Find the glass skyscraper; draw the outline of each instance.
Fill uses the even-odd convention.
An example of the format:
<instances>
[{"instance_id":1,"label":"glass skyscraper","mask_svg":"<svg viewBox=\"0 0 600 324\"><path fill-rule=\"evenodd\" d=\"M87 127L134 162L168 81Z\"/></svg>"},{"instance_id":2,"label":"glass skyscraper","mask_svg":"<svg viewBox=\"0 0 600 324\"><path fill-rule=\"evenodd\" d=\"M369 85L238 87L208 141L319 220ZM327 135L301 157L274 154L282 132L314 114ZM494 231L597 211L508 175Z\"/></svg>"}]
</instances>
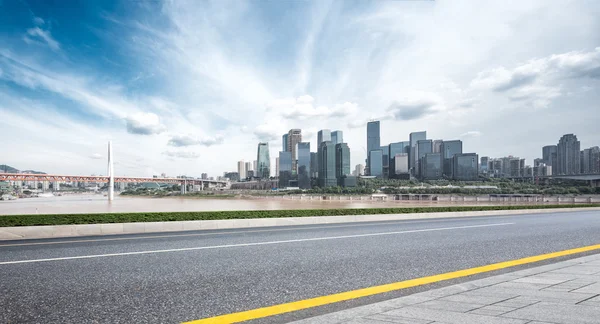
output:
<instances>
[{"instance_id":1,"label":"glass skyscraper","mask_svg":"<svg viewBox=\"0 0 600 324\"><path fill-rule=\"evenodd\" d=\"M279 188L285 188L289 186L289 182L292 178L292 156L291 152L283 151L279 151L279 175L278 173L279 180Z\"/></svg>"},{"instance_id":2,"label":"glass skyscraper","mask_svg":"<svg viewBox=\"0 0 600 324\"><path fill-rule=\"evenodd\" d=\"M415 175L421 176L422 165L421 167L420 162L421 161L423 157L424 158L426 154L431 153L433 148L432 145L432 140L418 140L416 144L414 152L417 159L417 163L415 165Z\"/></svg>"},{"instance_id":3,"label":"glass skyscraper","mask_svg":"<svg viewBox=\"0 0 600 324\"><path fill-rule=\"evenodd\" d=\"M317 178L318 176L318 153L316 152L310 152L310 177L313 178Z\"/></svg>"},{"instance_id":4,"label":"glass skyscraper","mask_svg":"<svg viewBox=\"0 0 600 324\"><path fill-rule=\"evenodd\" d=\"M343 143L343 132L339 130L331 132L331 142L336 145L337 144Z\"/></svg>"},{"instance_id":5,"label":"glass skyscraper","mask_svg":"<svg viewBox=\"0 0 600 324\"><path fill-rule=\"evenodd\" d=\"M457 154L453 156L453 164L452 162L453 170L453 174L452 178L456 180L473 181L478 179L478 155L475 153L463 153L461 154Z\"/></svg>"},{"instance_id":6,"label":"glass skyscraper","mask_svg":"<svg viewBox=\"0 0 600 324\"><path fill-rule=\"evenodd\" d=\"M453 177L452 173L454 169L453 164L454 160L453 159L454 155L463 153L463 144L461 140L452 140L448 141L443 141L441 145L442 161L443 174L448 177Z\"/></svg>"},{"instance_id":7,"label":"glass skyscraper","mask_svg":"<svg viewBox=\"0 0 600 324\"><path fill-rule=\"evenodd\" d=\"M350 167L350 149L346 143L340 143L336 145L336 177L338 178L338 182L340 183L340 179L351 174Z\"/></svg>"},{"instance_id":8,"label":"glass skyscraper","mask_svg":"<svg viewBox=\"0 0 600 324\"><path fill-rule=\"evenodd\" d=\"M408 151L410 147L410 142L406 141L404 142L400 142L392 143L388 145L389 157L389 163L388 161L389 169L389 176L392 177L395 173L395 169L393 161L394 157L395 159L396 154L404 153L408 154Z\"/></svg>"},{"instance_id":9,"label":"glass skyscraper","mask_svg":"<svg viewBox=\"0 0 600 324\"><path fill-rule=\"evenodd\" d=\"M379 149L371 151L370 150L369 167L369 174L370 176L381 177L383 176L383 151Z\"/></svg>"},{"instance_id":10,"label":"glass skyscraper","mask_svg":"<svg viewBox=\"0 0 600 324\"><path fill-rule=\"evenodd\" d=\"M297 169L298 183L298 187L302 189L310 189L311 185L310 179L311 165L311 161L310 142L301 142L297 144L296 148L297 154Z\"/></svg>"},{"instance_id":11,"label":"glass skyscraper","mask_svg":"<svg viewBox=\"0 0 600 324\"><path fill-rule=\"evenodd\" d=\"M328 129L325 129L318 131L317 137L318 135L317 142L317 148L320 148L320 146L322 142L331 141L331 131Z\"/></svg>"},{"instance_id":12,"label":"glass skyscraper","mask_svg":"<svg viewBox=\"0 0 600 324\"><path fill-rule=\"evenodd\" d=\"M322 142L319 148L319 173L318 171L319 186L323 188L326 187L333 187L337 186L337 180L335 172L336 158L335 145L330 142L332 141L326 141Z\"/></svg>"},{"instance_id":13,"label":"glass skyscraper","mask_svg":"<svg viewBox=\"0 0 600 324\"><path fill-rule=\"evenodd\" d=\"M289 138L288 134L284 134L282 137L282 151L288 151L288 142Z\"/></svg>"},{"instance_id":14,"label":"glass skyscraper","mask_svg":"<svg viewBox=\"0 0 600 324\"><path fill-rule=\"evenodd\" d=\"M375 150L380 150L380 121L372 121L367 123L367 160L368 174L373 175L371 172L371 164L370 160L371 152Z\"/></svg>"},{"instance_id":15,"label":"glass skyscraper","mask_svg":"<svg viewBox=\"0 0 600 324\"><path fill-rule=\"evenodd\" d=\"M270 161L269 148L268 143L259 143L257 153L257 166L255 171L257 172L257 177L264 179L268 179L270 176Z\"/></svg>"},{"instance_id":16,"label":"glass skyscraper","mask_svg":"<svg viewBox=\"0 0 600 324\"><path fill-rule=\"evenodd\" d=\"M556 170L558 175L568 175L579 174L581 169L580 162L581 157L580 154L580 143L577 138L574 134L566 134L561 137L557 146L557 166ZM554 165L553 168L554 171Z\"/></svg>"},{"instance_id":17,"label":"glass skyscraper","mask_svg":"<svg viewBox=\"0 0 600 324\"><path fill-rule=\"evenodd\" d=\"M416 165L418 161L418 157L417 157L415 152L417 143L420 140L426 140L426 131L422 131L420 132L414 132L409 134L410 148L408 154L409 152L409 167L412 171L413 169L413 174L415 174L417 170L415 170Z\"/></svg>"},{"instance_id":18,"label":"glass skyscraper","mask_svg":"<svg viewBox=\"0 0 600 324\"><path fill-rule=\"evenodd\" d=\"M442 172L441 153L427 153L421 160L421 178L425 180L436 180L442 178Z\"/></svg>"}]
</instances>

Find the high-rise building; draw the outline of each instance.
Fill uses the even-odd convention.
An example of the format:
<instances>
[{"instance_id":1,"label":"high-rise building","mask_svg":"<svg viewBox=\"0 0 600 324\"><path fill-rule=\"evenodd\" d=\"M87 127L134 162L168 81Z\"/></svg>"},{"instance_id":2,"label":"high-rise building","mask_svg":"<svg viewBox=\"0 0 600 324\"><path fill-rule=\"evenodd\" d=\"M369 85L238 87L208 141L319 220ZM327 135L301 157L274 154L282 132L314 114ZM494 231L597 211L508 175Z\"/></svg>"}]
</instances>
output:
<instances>
[{"instance_id":1,"label":"high-rise building","mask_svg":"<svg viewBox=\"0 0 600 324\"><path fill-rule=\"evenodd\" d=\"M581 173L586 174L595 174L600 173L600 148L597 146L582 150L582 154L583 153L581 158L582 162L581 163L582 167L581 169Z\"/></svg>"},{"instance_id":2,"label":"high-rise building","mask_svg":"<svg viewBox=\"0 0 600 324\"><path fill-rule=\"evenodd\" d=\"M207 180L208 178L208 177L207 173L202 173L201 175L201 179L203 180Z\"/></svg>"},{"instance_id":3,"label":"high-rise building","mask_svg":"<svg viewBox=\"0 0 600 324\"><path fill-rule=\"evenodd\" d=\"M374 176L379 178L383 177L383 151L379 149L375 150L370 151L369 158L369 174L370 176Z\"/></svg>"},{"instance_id":4,"label":"high-rise building","mask_svg":"<svg viewBox=\"0 0 600 324\"><path fill-rule=\"evenodd\" d=\"M389 174L389 159L390 154L389 145L384 145L386 146L381 146L380 148L382 151L382 164L383 176L384 178L388 178Z\"/></svg>"},{"instance_id":5,"label":"high-rise building","mask_svg":"<svg viewBox=\"0 0 600 324\"><path fill-rule=\"evenodd\" d=\"M417 145L417 141L422 140L426 140L426 131L423 131L419 132L414 132L409 134L409 138L410 146L408 154L409 154L409 167L412 171L414 175L415 173L415 167L417 163L418 159L418 158L415 153L416 145Z\"/></svg>"},{"instance_id":6,"label":"high-rise building","mask_svg":"<svg viewBox=\"0 0 600 324\"><path fill-rule=\"evenodd\" d=\"M420 160L421 171L420 174L422 179L427 180L436 180L442 178L442 164L441 153L426 153Z\"/></svg>"},{"instance_id":7,"label":"high-rise building","mask_svg":"<svg viewBox=\"0 0 600 324\"><path fill-rule=\"evenodd\" d=\"M252 166L252 162L247 162L245 163L246 177L249 177L248 172L253 170Z\"/></svg>"},{"instance_id":8,"label":"high-rise building","mask_svg":"<svg viewBox=\"0 0 600 324\"><path fill-rule=\"evenodd\" d=\"M371 165L370 158L371 152L375 150L380 150L381 145L380 144L380 121L371 121L367 123L367 161L366 159L367 165L367 174L372 175L370 169Z\"/></svg>"},{"instance_id":9,"label":"high-rise building","mask_svg":"<svg viewBox=\"0 0 600 324\"><path fill-rule=\"evenodd\" d=\"M409 179L410 177L409 161L409 157L408 153L395 153L390 169L391 171L393 168L393 178L404 179Z\"/></svg>"},{"instance_id":10,"label":"high-rise building","mask_svg":"<svg viewBox=\"0 0 600 324\"><path fill-rule=\"evenodd\" d=\"M257 168L256 170L258 178L267 179L270 177L270 161L269 148L268 143L259 143L257 151Z\"/></svg>"},{"instance_id":11,"label":"high-rise building","mask_svg":"<svg viewBox=\"0 0 600 324\"><path fill-rule=\"evenodd\" d=\"M258 175L258 164L257 160L254 160L253 162L253 166L252 170L254 171L254 176L257 177Z\"/></svg>"},{"instance_id":12,"label":"high-rise building","mask_svg":"<svg viewBox=\"0 0 600 324\"><path fill-rule=\"evenodd\" d=\"M542 159L544 160L543 164L544 163L548 165L552 165L552 156L557 153L557 145L547 145L549 146L544 146L542 149Z\"/></svg>"},{"instance_id":13,"label":"high-rise building","mask_svg":"<svg viewBox=\"0 0 600 324\"><path fill-rule=\"evenodd\" d=\"M415 155L417 159L417 163L415 165L415 170L414 175L419 176L421 176L420 171L421 173L422 167L420 164L421 159L424 158L425 154L432 153L432 140L418 140L414 149Z\"/></svg>"},{"instance_id":14,"label":"high-rise building","mask_svg":"<svg viewBox=\"0 0 600 324\"><path fill-rule=\"evenodd\" d=\"M408 157L408 152L410 148L410 142L406 141L402 141L404 142L400 142L392 143L388 145L389 157L389 163L388 161L389 169L389 177L393 177L395 168L394 166L393 159L395 158L396 154L402 153L406 153Z\"/></svg>"},{"instance_id":15,"label":"high-rise building","mask_svg":"<svg viewBox=\"0 0 600 324\"><path fill-rule=\"evenodd\" d=\"M311 162L310 142L301 142L296 145L297 159L297 169L298 187L302 189L311 189L311 180L310 182L311 174Z\"/></svg>"},{"instance_id":16,"label":"high-rise building","mask_svg":"<svg viewBox=\"0 0 600 324\"><path fill-rule=\"evenodd\" d=\"M242 160L243 161L238 161L237 167L240 180L245 179L247 176L246 163Z\"/></svg>"},{"instance_id":17,"label":"high-rise building","mask_svg":"<svg viewBox=\"0 0 600 324\"><path fill-rule=\"evenodd\" d=\"M275 172L276 176L279 176L279 169L280 171L279 167L280 167L279 161L279 157L276 157L275 162ZM285 150L284 152L286 152Z\"/></svg>"},{"instance_id":18,"label":"high-rise building","mask_svg":"<svg viewBox=\"0 0 600 324\"><path fill-rule=\"evenodd\" d=\"M288 133L288 146L286 150L287 151L292 152L292 174L296 174L297 170L296 164L297 156L296 147L297 143L303 142L302 141L302 134L300 129L290 129Z\"/></svg>"},{"instance_id":19,"label":"high-rise building","mask_svg":"<svg viewBox=\"0 0 600 324\"><path fill-rule=\"evenodd\" d=\"M279 171L278 175L279 179L279 188L285 188L289 186L289 183L292 178L292 152L286 151L279 151Z\"/></svg>"},{"instance_id":20,"label":"high-rise building","mask_svg":"<svg viewBox=\"0 0 600 324\"><path fill-rule=\"evenodd\" d=\"M331 141L325 141L320 144L319 151L319 170L318 172L319 186L323 188L326 187L333 187L337 186L337 180L335 172L336 157L335 146Z\"/></svg>"},{"instance_id":21,"label":"high-rise building","mask_svg":"<svg viewBox=\"0 0 600 324\"><path fill-rule=\"evenodd\" d=\"M469 181L474 181L478 179L478 155L475 153L463 153L459 154L455 154L453 158L452 166L453 166L452 178L456 180Z\"/></svg>"},{"instance_id":22,"label":"high-rise building","mask_svg":"<svg viewBox=\"0 0 600 324\"><path fill-rule=\"evenodd\" d=\"M452 173L454 169L452 164L454 161L453 157L454 155L463 153L463 145L461 140L451 140L449 141L443 141L441 145L440 153L442 153L443 173L446 177L452 178Z\"/></svg>"},{"instance_id":23,"label":"high-rise building","mask_svg":"<svg viewBox=\"0 0 600 324\"><path fill-rule=\"evenodd\" d=\"M486 174L488 173L489 161L489 157L485 156L480 158L480 171L482 174Z\"/></svg>"},{"instance_id":24,"label":"high-rise building","mask_svg":"<svg viewBox=\"0 0 600 324\"><path fill-rule=\"evenodd\" d=\"M319 157L317 152L310 152L310 178L318 178L318 161Z\"/></svg>"},{"instance_id":25,"label":"high-rise building","mask_svg":"<svg viewBox=\"0 0 600 324\"><path fill-rule=\"evenodd\" d=\"M357 164L355 167L355 176L360 176L364 175L364 165L360 164Z\"/></svg>"},{"instance_id":26,"label":"high-rise building","mask_svg":"<svg viewBox=\"0 0 600 324\"><path fill-rule=\"evenodd\" d=\"M288 144L289 140L288 133L282 135L282 151L288 151Z\"/></svg>"},{"instance_id":27,"label":"high-rise building","mask_svg":"<svg viewBox=\"0 0 600 324\"><path fill-rule=\"evenodd\" d=\"M561 137L557 146L557 166L556 170L558 175L571 175L580 173L580 143L577 138L574 134L566 134Z\"/></svg>"},{"instance_id":28,"label":"high-rise building","mask_svg":"<svg viewBox=\"0 0 600 324\"><path fill-rule=\"evenodd\" d=\"M337 145L338 144L343 143L343 132L339 130L331 132L331 141L332 143Z\"/></svg>"},{"instance_id":29,"label":"high-rise building","mask_svg":"<svg viewBox=\"0 0 600 324\"><path fill-rule=\"evenodd\" d=\"M432 149L433 153L441 153L441 148L443 141L444 140L434 140L433 143L433 147Z\"/></svg>"},{"instance_id":30,"label":"high-rise building","mask_svg":"<svg viewBox=\"0 0 600 324\"><path fill-rule=\"evenodd\" d=\"M317 139L317 148L319 148L322 142L331 141L331 131L328 129L324 129L319 131L318 130Z\"/></svg>"},{"instance_id":31,"label":"high-rise building","mask_svg":"<svg viewBox=\"0 0 600 324\"><path fill-rule=\"evenodd\" d=\"M342 178L352 175L350 173L350 150L347 143L339 143L335 145L336 151L336 177L338 180L338 184L342 187Z\"/></svg>"}]
</instances>

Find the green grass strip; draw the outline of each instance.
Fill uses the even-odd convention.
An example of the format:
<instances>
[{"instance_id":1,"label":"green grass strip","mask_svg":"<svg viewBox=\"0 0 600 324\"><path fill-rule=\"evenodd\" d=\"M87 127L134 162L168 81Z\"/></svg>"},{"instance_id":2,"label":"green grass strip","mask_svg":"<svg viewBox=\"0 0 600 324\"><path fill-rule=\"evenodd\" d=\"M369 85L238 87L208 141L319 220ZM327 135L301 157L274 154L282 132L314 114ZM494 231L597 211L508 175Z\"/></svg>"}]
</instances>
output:
<instances>
[{"instance_id":1,"label":"green grass strip","mask_svg":"<svg viewBox=\"0 0 600 324\"><path fill-rule=\"evenodd\" d=\"M327 216L362 215L420 213L449 212L481 211L535 209L572 208L579 208L600 207L600 204L563 204L559 205L515 205L493 206L466 206L381 208L339 209L309 209L287 210L263 210L241 211L211 211L189 212L159 212L137 213L99 213L77 214L45 214L23 215L12 215L0 216L0 227L56 225L83 224L121 223L138 222L155 222L178 221L235 219L271 218L292 217Z\"/></svg>"}]
</instances>

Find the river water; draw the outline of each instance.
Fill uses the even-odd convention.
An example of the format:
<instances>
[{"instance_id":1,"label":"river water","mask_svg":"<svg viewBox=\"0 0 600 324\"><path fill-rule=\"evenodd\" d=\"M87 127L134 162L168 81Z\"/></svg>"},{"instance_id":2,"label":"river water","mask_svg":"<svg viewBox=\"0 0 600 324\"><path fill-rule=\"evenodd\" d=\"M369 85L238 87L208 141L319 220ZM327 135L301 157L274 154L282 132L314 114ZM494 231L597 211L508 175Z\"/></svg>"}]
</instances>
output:
<instances>
[{"instance_id":1,"label":"river water","mask_svg":"<svg viewBox=\"0 0 600 324\"><path fill-rule=\"evenodd\" d=\"M393 207L421 206L428 205L443 206L449 203L424 202L376 201L345 201L295 200L276 198L237 199L233 198L229 199L161 198L116 196L113 202L109 203L106 197L99 195L88 194L86 195L70 195L50 197L26 198L10 201L0 201L0 215L29 214L103 213L110 212L155 212L178 211L205 211L228 210L260 210L348 208Z\"/></svg>"}]
</instances>

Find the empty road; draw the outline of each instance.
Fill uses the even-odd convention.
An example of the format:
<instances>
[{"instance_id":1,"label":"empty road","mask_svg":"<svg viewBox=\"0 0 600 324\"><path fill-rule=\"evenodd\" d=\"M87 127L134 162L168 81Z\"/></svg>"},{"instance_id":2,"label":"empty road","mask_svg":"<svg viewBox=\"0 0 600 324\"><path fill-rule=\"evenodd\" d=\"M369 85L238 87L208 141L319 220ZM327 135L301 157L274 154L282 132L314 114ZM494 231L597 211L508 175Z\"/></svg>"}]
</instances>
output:
<instances>
[{"instance_id":1,"label":"empty road","mask_svg":"<svg viewBox=\"0 0 600 324\"><path fill-rule=\"evenodd\" d=\"M188 232L0 242L0 323L71 323L92 322L131 323L135 322L176 323L236 312L432 275L530 256L600 243L600 211L579 212L362 223ZM256 323L281 323L431 288L427 286L256 320Z\"/></svg>"}]
</instances>

